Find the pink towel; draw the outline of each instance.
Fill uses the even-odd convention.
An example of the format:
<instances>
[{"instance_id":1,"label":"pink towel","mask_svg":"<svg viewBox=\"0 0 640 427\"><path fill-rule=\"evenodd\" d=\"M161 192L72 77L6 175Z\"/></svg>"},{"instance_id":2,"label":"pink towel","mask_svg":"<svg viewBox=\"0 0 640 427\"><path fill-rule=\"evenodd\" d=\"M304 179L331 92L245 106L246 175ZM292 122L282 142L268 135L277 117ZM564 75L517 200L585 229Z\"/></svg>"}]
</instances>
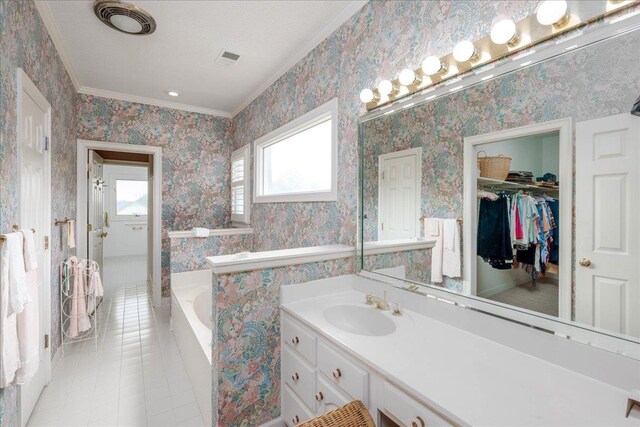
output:
<instances>
[{"instance_id":1,"label":"pink towel","mask_svg":"<svg viewBox=\"0 0 640 427\"><path fill-rule=\"evenodd\" d=\"M17 372L15 380L17 384L24 384L30 381L37 372L39 367L40 357L39 349L40 337L40 328L38 292L38 269L26 272L26 281L31 301L25 305L24 310L17 315L17 335L19 343L20 367Z\"/></svg>"},{"instance_id":2,"label":"pink towel","mask_svg":"<svg viewBox=\"0 0 640 427\"><path fill-rule=\"evenodd\" d=\"M90 321L87 315L85 281L83 277L85 273L84 268L84 263L79 262L77 257L73 256L67 259L71 266L71 272L73 280L73 284L70 319L68 334L71 338L77 337L79 333L90 329L91 325Z\"/></svg>"}]
</instances>

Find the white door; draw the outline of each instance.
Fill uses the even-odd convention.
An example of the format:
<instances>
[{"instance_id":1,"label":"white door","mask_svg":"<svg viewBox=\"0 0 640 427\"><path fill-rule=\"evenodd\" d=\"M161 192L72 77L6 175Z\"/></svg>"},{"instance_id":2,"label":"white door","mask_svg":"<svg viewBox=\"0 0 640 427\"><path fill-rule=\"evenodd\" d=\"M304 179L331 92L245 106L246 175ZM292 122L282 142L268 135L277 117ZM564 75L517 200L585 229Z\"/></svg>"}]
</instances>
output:
<instances>
[{"instance_id":1,"label":"white door","mask_svg":"<svg viewBox=\"0 0 640 427\"><path fill-rule=\"evenodd\" d=\"M420 220L421 168L421 148L416 148L387 154L379 156L379 228L378 232L379 240L388 240L419 237L420 233Z\"/></svg>"},{"instance_id":2,"label":"white door","mask_svg":"<svg viewBox=\"0 0 640 427\"><path fill-rule=\"evenodd\" d=\"M90 164L88 187L88 224L87 228L88 232L88 258L98 263L100 267L100 271L103 271L103 240L107 235L104 225L105 219L104 196L105 182L103 178L104 159L93 150L89 150L89 166Z\"/></svg>"},{"instance_id":3,"label":"white door","mask_svg":"<svg viewBox=\"0 0 640 427\"><path fill-rule=\"evenodd\" d=\"M50 135L50 105L22 70L18 70L19 80L18 125L18 157L20 192L20 227L36 229L35 236L38 270L38 293L31 296L37 298L39 321L34 327L39 328L40 344L38 371L30 381L20 387L19 397L20 411L20 425L25 426L43 389L50 379L51 352L48 342L51 327L50 310L50 290L51 262L49 245L51 210L51 185L49 141Z\"/></svg>"},{"instance_id":4,"label":"white door","mask_svg":"<svg viewBox=\"0 0 640 427\"><path fill-rule=\"evenodd\" d=\"M578 123L576 137L576 321L607 330L640 338L640 223L637 216L640 211L640 199L638 191L640 184L640 118L627 113Z\"/></svg>"}]
</instances>

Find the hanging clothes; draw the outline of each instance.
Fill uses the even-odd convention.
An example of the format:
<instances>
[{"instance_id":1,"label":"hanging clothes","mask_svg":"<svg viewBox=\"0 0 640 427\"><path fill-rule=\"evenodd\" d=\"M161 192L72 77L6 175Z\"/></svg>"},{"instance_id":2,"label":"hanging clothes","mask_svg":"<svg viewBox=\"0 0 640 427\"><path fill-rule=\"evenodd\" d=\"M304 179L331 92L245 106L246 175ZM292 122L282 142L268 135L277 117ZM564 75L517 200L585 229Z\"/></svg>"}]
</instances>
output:
<instances>
[{"instance_id":1,"label":"hanging clothes","mask_svg":"<svg viewBox=\"0 0 640 427\"><path fill-rule=\"evenodd\" d=\"M493 267L497 269L508 269L512 268L513 254L511 242L510 219L509 215L510 207L510 201L509 197L505 195L501 195L497 200L481 199L479 210L479 218L477 238L477 254Z\"/></svg>"}]
</instances>

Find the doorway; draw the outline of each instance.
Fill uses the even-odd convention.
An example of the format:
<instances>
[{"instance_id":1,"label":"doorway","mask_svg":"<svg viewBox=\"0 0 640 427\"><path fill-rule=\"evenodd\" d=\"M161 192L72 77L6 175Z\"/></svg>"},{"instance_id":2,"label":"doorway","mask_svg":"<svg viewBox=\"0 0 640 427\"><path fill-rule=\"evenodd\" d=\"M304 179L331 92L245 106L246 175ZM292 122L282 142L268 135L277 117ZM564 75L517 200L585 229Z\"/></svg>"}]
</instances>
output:
<instances>
[{"instance_id":1,"label":"doorway","mask_svg":"<svg viewBox=\"0 0 640 427\"><path fill-rule=\"evenodd\" d=\"M378 240L386 240L412 238L418 237L420 233L419 224L421 196L421 147L419 147L380 155L378 160L379 164L378 228Z\"/></svg>"},{"instance_id":2,"label":"doorway","mask_svg":"<svg viewBox=\"0 0 640 427\"><path fill-rule=\"evenodd\" d=\"M109 292L109 283L124 283L123 277L130 281L146 281L149 294L155 307L160 307L162 303L161 288L161 178L162 150L158 147L78 140L78 256L96 260L101 266L105 292Z\"/></svg>"}]
</instances>

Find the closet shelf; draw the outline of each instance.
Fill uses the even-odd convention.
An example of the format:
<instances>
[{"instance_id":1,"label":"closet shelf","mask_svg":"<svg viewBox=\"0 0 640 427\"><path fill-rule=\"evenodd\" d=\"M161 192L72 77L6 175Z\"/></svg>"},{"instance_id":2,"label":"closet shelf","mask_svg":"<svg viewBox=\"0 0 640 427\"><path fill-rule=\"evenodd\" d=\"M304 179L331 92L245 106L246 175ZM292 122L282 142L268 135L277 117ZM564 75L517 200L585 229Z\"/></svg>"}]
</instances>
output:
<instances>
[{"instance_id":1,"label":"closet shelf","mask_svg":"<svg viewBox=\"0 0 640 427\"><path fill-rule=\"evenodd\" d=\"M553 188L542 186L533 185L493 179L488 178L478 177L477 180L478 184L484 186L492 186L498 188L504 188L528 190L534 190L548 192L558 192L560 188Z\"/></svg>"}]
</instances>

